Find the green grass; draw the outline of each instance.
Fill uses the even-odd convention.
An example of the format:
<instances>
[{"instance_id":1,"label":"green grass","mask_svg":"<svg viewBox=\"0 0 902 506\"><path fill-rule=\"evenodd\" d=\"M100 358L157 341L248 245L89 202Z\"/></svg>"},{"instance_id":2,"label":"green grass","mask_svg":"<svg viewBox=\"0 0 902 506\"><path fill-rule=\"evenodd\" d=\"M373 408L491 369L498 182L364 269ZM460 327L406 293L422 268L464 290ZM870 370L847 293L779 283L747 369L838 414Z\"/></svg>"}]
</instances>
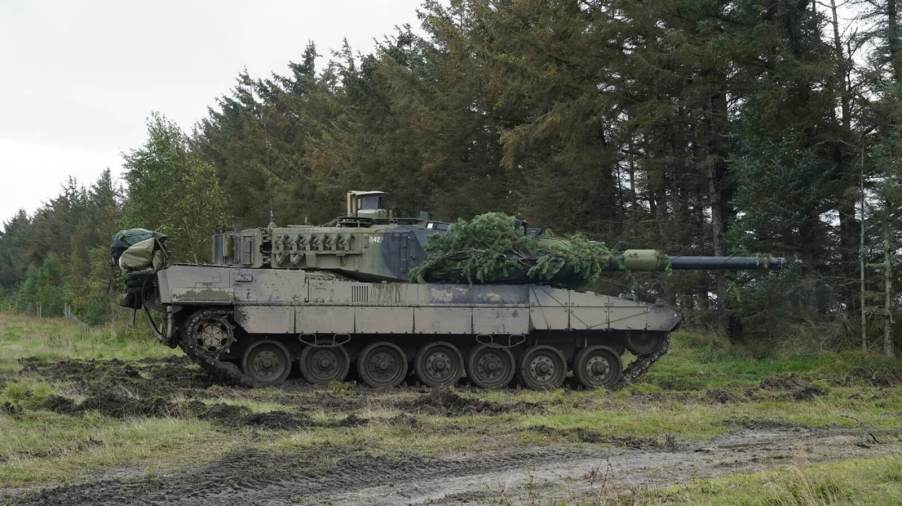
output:
<instances>
[{"instance_id":1,"label":"green grass","mask_svg":"<svg viewBox=\"0 0 902 506\"><path fill-rule=\"evenodd\" d=\"M902 505L902 459L898 456L887 457L864 459L854 459L774 470L744 475L734 475L718 479L699 481L655 491L647 491L631 498L622 498L621 503L717 505L727 504L773 506L812 506L825 504L846 505L870 504L877 505Z\"/></svg>"},{"instance_id":2,"label":"green grass","mask_svg":"<svg viewBox=\"0 0 902 506\"><path fill-rule=\"evenodd\" d=\"M196 420L167 418L118 420L91 413L75 416L65 416L38 409L42 401L50 395L64 395L78 399L67 384L51 383L29 376L18 376L20 358L31 357L48 360L81 359L111 359L130 360L168 356L177 353L157 342L139 329L124 325L91 328L54 318L43 319L0 312L0 382L0 406L10 405L20 409L18 413L0 413L0 487L22 487L34 484L68 482L100 470L134 466L149 469L170 469L199 455L211 458L233 445L237 439L221 433L208 423Z\"/></svg>"},{"instance_id":3,"label":"green grass","mask_svg":"<svg viewBox=\"0 0 902 506\"><path fill-rule=\"evenodd\" d=\"M902 376L902 360L885 358L878 355L852 351L841 352L815 352L777 357L760 356L757 352L729 345L725 340L714 337L681 332L674 335L670 352L646 374L645 381L670 390L697 390L707 388L724 388L756 384L768 377L779 375L795 374L813 381L839 381L857 369L880 375L896 374Z\"/></svg>"},{"instance_id":4,"label":"green grass","mask_svg":"<svg viewBox=\"0 0 902 506\"><path fill-rule=\"evenodd\" d=\"M6 459L0 466L0 487L26 487L32 485L50 483L67 483L101 470L130 469L137 468L144 472L159 472L173 470L184 464L199 462L198 456L211 461L237 445L238 438L212 430L209 423L199 421L168 418L145 419L137 418L112 423L98 415L71 417L42 413L38 413L12 422L0 416L0 427L5 439L0 452Z\"/></svg>"},{"instance_id":5,"label":"green grass","mask_svg":"<svg viewBox=\"0 0 902 506\"><path fill-rule=\"evenodd\" d=\"M143 322L138 322L138 326L134 327L126 324L117 324L98 327L87 327L57 318L48 318L40 319L32 317L0 312L0 374L18 371L17 359L27 357L51 360L72 358L133 360L143 358L153 358L178 354L178 352L159 343L144 330Z\"/></svg>"}]
</instances>

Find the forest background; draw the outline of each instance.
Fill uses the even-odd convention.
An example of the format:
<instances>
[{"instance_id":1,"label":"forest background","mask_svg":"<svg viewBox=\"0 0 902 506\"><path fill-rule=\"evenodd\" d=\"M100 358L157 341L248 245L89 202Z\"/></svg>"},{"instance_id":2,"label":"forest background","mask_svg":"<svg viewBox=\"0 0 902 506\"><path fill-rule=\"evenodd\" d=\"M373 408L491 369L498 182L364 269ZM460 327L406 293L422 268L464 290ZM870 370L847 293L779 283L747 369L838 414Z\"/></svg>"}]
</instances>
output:
<instances>
[{"instance_id":1,"label":"forest background","mask_svg":"<svg viewBox=\"0 0 902 506\"><path fill-rule=\"evenodd\" d=\"M232 92L217 99L190 133L155 112L148 118L147 142L125 154L122 185L108 171L89 185L70 178L57 196L30 215L22 211L4 221L0 244L0 298L3 308L52 316L67 313L95 325L115 317L115 287L108 259L109 237L120 228L139 226L164 231L177 261L208 261L210 233L228 228L265 226L272 218L280 224L324 222L342 213L343 193L350 189L381 189L401 215L429 209L437 219L467 218L486 211L504 211L558 232L581 232L616 249L649 247L686 255L774 254L793 260L782 273L668 273L637 277L636 296L675 303L690 327L730 336L732 340L771 349L780 345L835 349L862 345L862 328L867 329L869 347L891 352L902 283L898 270L902 190L902 51L899 0L459 0L425 1L420 8L421 28L400 27L365 55L345 46L323 58L311 42L285 75L256 76L240 73ZM628 289L623 279L613 277L598 288L615 294Z\"/></svg>"}]
</instances>

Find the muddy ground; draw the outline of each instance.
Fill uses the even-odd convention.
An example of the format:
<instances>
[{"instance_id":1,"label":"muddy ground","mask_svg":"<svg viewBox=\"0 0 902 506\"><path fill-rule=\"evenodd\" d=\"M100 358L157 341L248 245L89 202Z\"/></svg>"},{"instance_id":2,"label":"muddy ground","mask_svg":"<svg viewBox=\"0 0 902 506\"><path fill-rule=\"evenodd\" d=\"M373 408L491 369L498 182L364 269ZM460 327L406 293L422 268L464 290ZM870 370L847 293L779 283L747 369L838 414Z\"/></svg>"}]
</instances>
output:
<instances>
[{"instance_id":1,"label":"muddy ground","mask_svg":"<svg viewBox=\"0 0 902 506\"><path fill-rule=\"evenodd\" d=\"M372 453L364 442L357 445L325 445L287 451L264 451L249 444L213 461L152 477L137 469L116 470L75 484L6 492L6 500L16 504L115 504L140 502L151 504L436 504L528 502L583 501L625 494L643 487L657 487L738 472L749 472L778 466L866 456L902 454L899 434L861 429L811 429L768 420L740 418L730 421L731 432L706 443L684 441L667 433L651 439L580 429L557 429L539 424L526 427L523 432L554 435L555 444L457 452L434 457L404 452L388 455ZM418 416L457 417L471 415L542 414L548 408L535 402L493 402L452 391L431 391L410 386L384 394L351 385L315 389L297 380L280 389L257 390L218 385L184 357L127 362L83 360L48 361L21 359L21 375L67 385L67 395L50 395L37 407L70 417L93 411L114 418L145 417L195 418L210 421L224 431L248 426L259 435L333 427L362 427L372 422L362 413L384 408L401 412L377 423L418 428ZM665 399L714 405L744 402L761 397L810 401L826 394L824 388L792 375L770 378L746 389L634 394L628 401L651 406ZM281 409L260 412L222 400L276 403ZM3 408L12 416L24 408L12 404ZM326 413L328 418L310 416L314 412Z\"/></svg>"},{"instance_id":2,"label":"muddy ground","mask_svg":"<svg viewBox=\"0 0 902 506\"><path fill-rule=\"evenodd\" d=\"M147 504L336 504L486 504L531 502L532 497L541 497L541 502L580 501L603 498L640 487L658 487L731 473L755 471L795 463L812 463L850 457L902 454L902 443L880 443L881 434L833 430L778 429L772 430L743 430L709 443L650 449L617 448L601 450L531 449L444 458L426 458L414 455L388 457L339 449L319 448L314 451L287 453L263 453L253 450L235 452L205 466L166 476L149 478L138 476L95 481L83 484L53 488L18 498L19 505L120 504L136 501Z\"/></svg>"}]
</instances>

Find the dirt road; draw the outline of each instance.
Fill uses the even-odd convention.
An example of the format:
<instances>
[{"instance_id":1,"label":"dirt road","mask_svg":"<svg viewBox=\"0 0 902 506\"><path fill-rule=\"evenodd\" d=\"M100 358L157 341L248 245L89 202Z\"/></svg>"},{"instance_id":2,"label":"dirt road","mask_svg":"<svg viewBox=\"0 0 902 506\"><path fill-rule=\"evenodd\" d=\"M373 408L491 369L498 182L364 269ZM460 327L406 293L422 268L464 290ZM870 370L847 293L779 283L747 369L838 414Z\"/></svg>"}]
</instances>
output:
<instances>
[{"instance_id":1,"label":"dirt road","mask_svg":"<svg viewBox=\"0 0 902 506\"><path fill-rule=\"evenodd\" d=\"M457 455L434 459L413 456L385 458L364 452L329 455L327 451L264 454L258 451L236 452L205 466L162 477L126 477L48 489L19 499L20 504L109 504L135 501L148 504L178 503L189 504L438 504L518 502L534 499L541 503L554 500L585 500L617 494L638 487L660 487L700 478L844 458L902 453L902 443L881 442L882 434L851 431L828 431L782 428L761 428L734 433L705 444L676 444L672 447L649 450L628 449L586 450L555 448L519 449L508 453Z\"/></svg>"}]
</instances>

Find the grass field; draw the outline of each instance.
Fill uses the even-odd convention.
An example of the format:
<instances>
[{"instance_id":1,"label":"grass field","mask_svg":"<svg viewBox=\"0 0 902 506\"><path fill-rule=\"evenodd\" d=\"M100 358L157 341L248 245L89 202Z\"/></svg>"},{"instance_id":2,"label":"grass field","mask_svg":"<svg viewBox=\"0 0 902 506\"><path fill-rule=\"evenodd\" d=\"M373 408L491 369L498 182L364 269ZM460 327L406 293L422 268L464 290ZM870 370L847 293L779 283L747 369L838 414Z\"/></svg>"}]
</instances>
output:
<instances>
[{"instance_id":1,"label":"grass field","mask_svg":"<svg viewBox=\"0 0 902 506\"><path fill-rule=\"evenodd\" d=\"M0 499L16 502L48 502L45 488L76 483L90 486L61 488L64 498L113 497L124 490L150 490L164 478L202 472L229 479L232 465L239 475L250 467L286 482L327 475L304 488L334 495L345 491L328 489L328 476L346 476L341 483L367 483L356 467L382 469L384 476L423 474L423 484L431 480L430 469L444 469L463 484L475 471L460 463L464 455L488 475L506 477L499 469L522 468L526 478L505 488L490 487L474 495L455 496L453 490L441 490L443 501L630 504L660 503L743 504L902 503L902 456L898 453L902 434L902 362L858 353L827 353L758 359L707 335L676 334L671 352L651 369L642 382L617 392L564 389L544 393L517 389L488 392L463 387L451 392L429 392L414 386L378 393L349 383L314 389L296 380L279 389L244 389L215 384L176 350L166 348L139 331L127 327L85 328L66 321L0 314ZM601 481L593 467L577 483L541 475L563 462L593 462L611 455L613 471ZM653 463L683 456L699 463L695 472L670 471ZM632 476L648 476L634 483L626 469L645 458L650 463ZM749 463L730 467L738 443ZM541 487L532 482L531 465L537 466ZM305 502L298 495L287 502Z\"/></svg>"}]
</instances>

